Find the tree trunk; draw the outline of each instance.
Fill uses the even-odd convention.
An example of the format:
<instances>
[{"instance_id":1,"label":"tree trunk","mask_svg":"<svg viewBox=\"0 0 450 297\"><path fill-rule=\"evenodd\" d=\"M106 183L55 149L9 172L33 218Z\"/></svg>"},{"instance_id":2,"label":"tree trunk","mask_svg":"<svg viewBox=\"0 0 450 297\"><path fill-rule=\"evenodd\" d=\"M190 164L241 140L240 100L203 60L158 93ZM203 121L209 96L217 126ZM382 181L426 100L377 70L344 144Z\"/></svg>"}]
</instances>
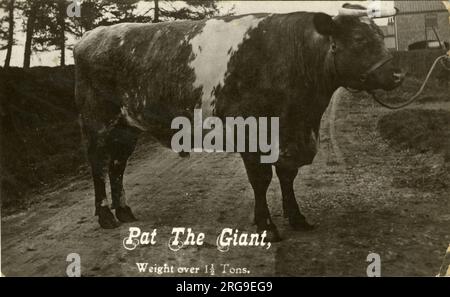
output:
<instances>
[{"instance_id":1,"label":"tree trunk","mask_svg":"<svg viewBox=\"0 0 450 297\"><path fill-rule=\"evenodd\" d=\"M8 10L9 14L8 19L9 23L8 34L7 47L7 51L4 66L6 68L10 66L10 63L14 41L14 27L15 23L14 16L15 0L11 0L9 1Z\"/></svg>"},{"instance_id":2,"label":"tree trunk","mask_svg":"<svg viewBox=\"0 0 450 297\"><path fill-rule=\"evenodd\" d=\"M154 17L153 21L154 23L158 23L160 21L159 18L159 0L154 0Z\"/></svg>"},{"instance_id":3,"label":"tree trunk","mask_svg":"<svg viewBox=\"0 0 450 297\"><path fill-rule=\"evenodd\" d=\"M65 24L66 8L66 4L64 0L58 2L58 14L57 18L59 34L60 59L60 66L65 66L65 34L66 28Z\"/></svg>"},{"instance_id":4,"label":"tree trunk","mask_svg":"<svg viewBox=\"0 0 450 297\"><path fill-rule=\"evenodd\" d=\"M31 55L32 41L33 38L36 19L36 17L38 6L38 1L33 1L31 5L27 22L26 31L26 37L24 53L24 59L23 68L27 70L30 66Z\"/></svg>"}]
</instances>

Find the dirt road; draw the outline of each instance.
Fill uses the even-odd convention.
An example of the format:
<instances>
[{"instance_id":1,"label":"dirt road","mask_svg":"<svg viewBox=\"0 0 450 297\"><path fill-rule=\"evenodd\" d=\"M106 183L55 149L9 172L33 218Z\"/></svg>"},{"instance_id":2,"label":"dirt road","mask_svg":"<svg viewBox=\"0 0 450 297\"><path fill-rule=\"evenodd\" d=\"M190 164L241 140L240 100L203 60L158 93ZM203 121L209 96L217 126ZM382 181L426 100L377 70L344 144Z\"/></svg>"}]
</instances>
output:
<instances>
[{"instance_id":1,"label":"dirt road","mask_svg":"<svg viewBox=\"0 0 450 297\"><path fill-rule=\"evenodd\" d=\"M312 165L302 168L295 185L298 202L305 215L318 227L309 233L291 231L282 214L278 181L274 180L268 192L268 199L273 217L284 240L271 246L268 250L256 247L233 247L225 254L216 249L216 238L221 229L226 227L252 232L253 195L240 156L233 154L194 154L188 159L180 158L175 154L154 144L140 146L127 169L125 183L130 206L134 209L139 221L133 224L125 224L114 230L101 230L93 215L93 187L89 178L80 179L56 191L37 197L38 202L25 212L2 218L2 272L8 276L66 276L66 258L69 253L79 253L81 261L82 276L155 276L152 272L139 273L135 262L147 262L149 266L168 264L176 269L168 275L184 275L176 271L177 267L200 267L199 273L190 275L204 275L204 265L216 264L215 275L229 275L231 267L245 267L251 276L366 275L366 256L373 251L381 255L381 275L418 275L433 276L437 274L450 239L450 210L448 190L425 187L397 187L396 180L409 177L404 174L425 166L435 168L442 165L441 156L429 154L413 155L406 152L394 152L376 132L377 119L386 111L373 105L371 101L341 92L327 112L322 123L320 151ZM199 247L186 247L175 253L167 248L172 227L189 227L196 231L206 233L206 243ZM158 230L157 244L153 246L141 246L129 252L121 245L131 225L146 231ZM225 274L221 264L228 264Z\"/></svg>"}]
</instances>

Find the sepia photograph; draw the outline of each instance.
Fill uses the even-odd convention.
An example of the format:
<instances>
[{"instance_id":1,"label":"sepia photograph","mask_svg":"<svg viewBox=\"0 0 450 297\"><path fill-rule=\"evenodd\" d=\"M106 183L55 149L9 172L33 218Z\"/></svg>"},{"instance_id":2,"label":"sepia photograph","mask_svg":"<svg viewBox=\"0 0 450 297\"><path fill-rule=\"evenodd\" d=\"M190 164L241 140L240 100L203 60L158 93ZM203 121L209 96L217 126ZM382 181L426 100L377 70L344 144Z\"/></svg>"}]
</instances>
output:
<instances>
[{"instance_id":1,"label":"sepia photograph","mask_svg":"<svg viewBox=\"0 0 450 297\"><path fill-rule=\"evenodd\" d=\"M0 270L3 277L183 277L172 290L181 293L215 294L220 291L271 292L274 288L270 278L255 282L245 281L250 277L450 277L450 1L227 1L211 0L173 1L151 0L0 0L0 161L1 191ZM238 282L230 281L217 286L184 277L246 277Z\"/></svg>"}]
</instances>

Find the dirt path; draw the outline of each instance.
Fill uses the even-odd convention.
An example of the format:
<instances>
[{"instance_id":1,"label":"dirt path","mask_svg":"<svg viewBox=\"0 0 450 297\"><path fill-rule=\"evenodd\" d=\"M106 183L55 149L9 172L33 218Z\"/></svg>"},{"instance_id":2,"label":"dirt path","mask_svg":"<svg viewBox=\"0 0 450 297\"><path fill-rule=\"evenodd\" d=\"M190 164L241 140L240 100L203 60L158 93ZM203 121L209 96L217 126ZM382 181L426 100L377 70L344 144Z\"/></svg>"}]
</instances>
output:
<instances>
[{"instance_id":1,"label":"dirt path","mask_svg":"<svg viewBox=\"0 0 450 297\"><path fill-rule=\"evenodd\" d=\"M396 178L403 178L404 171L419 166L440 166L440 156L422 155L413 158L406 153L394 152L380 138L375 129L378 118L385 110L374 108L368 99L353 98L341 92L324 116L321 133L321 149L312 165L301 169L295 188L300 206L308 218L319 226L314 230L305 234L291 231L282 216L279 183L275 178L267 194L274 220L285 239L267 250L253 247L232 248L224 254L216 250L215 241L221 229L227 227L252 232L253 197L242 162L236 154L193 154L191 158L184 159L156 145L141 146L127 169L125 185L130 203L140 221L131 225L139 227L144 231L159 230L156 246L141 246L131 252L123 248L122 239L127 236L130 223L115 230L101 230L93 216L93 190L90 180L81 180L57 191L40 197L41 201L26 212L2 218L2 272L7 275L64 276L67 264L66 257L69 253L77 253L81 256L82 274L86 276L155 275L151 273L138 273L135 262L148 262L149 266L166 264L176 266L203 266L212 263L216 264L216 275L224 275L219 264L229 264L233 267L246 267L252 276L263 275L366 275L366 256L373 251L381 255L382 275L436 275L450 240L450 210L448 191L424 190L419 187L407 188L394 187ZM206 244L200 247L186 247L176 253L166 247L172 228L183 226L206 234Z\"/></svg>"}]
</instances>

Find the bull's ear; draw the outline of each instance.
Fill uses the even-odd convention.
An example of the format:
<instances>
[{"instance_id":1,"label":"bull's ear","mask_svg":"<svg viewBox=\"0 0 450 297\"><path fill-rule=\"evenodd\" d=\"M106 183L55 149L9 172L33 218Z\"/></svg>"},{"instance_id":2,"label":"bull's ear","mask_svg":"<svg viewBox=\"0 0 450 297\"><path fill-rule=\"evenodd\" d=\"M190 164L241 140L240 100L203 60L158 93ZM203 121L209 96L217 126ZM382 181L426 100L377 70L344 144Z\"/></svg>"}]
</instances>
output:
<instances>
[{"instance_id":1,"label":"bull's ear","mask_svg":"<svg viewBox=\"0 0 450 297\"><path fill-rule=\"evenodd\" d=\"M315 28L319 34L327 36L333 35L334 34L336 29L335 30L336 25L333 20L332 17L327 14L323 13L315 13L314 18L313 16L313 21Z\"/></svg>"}]
</instances>

